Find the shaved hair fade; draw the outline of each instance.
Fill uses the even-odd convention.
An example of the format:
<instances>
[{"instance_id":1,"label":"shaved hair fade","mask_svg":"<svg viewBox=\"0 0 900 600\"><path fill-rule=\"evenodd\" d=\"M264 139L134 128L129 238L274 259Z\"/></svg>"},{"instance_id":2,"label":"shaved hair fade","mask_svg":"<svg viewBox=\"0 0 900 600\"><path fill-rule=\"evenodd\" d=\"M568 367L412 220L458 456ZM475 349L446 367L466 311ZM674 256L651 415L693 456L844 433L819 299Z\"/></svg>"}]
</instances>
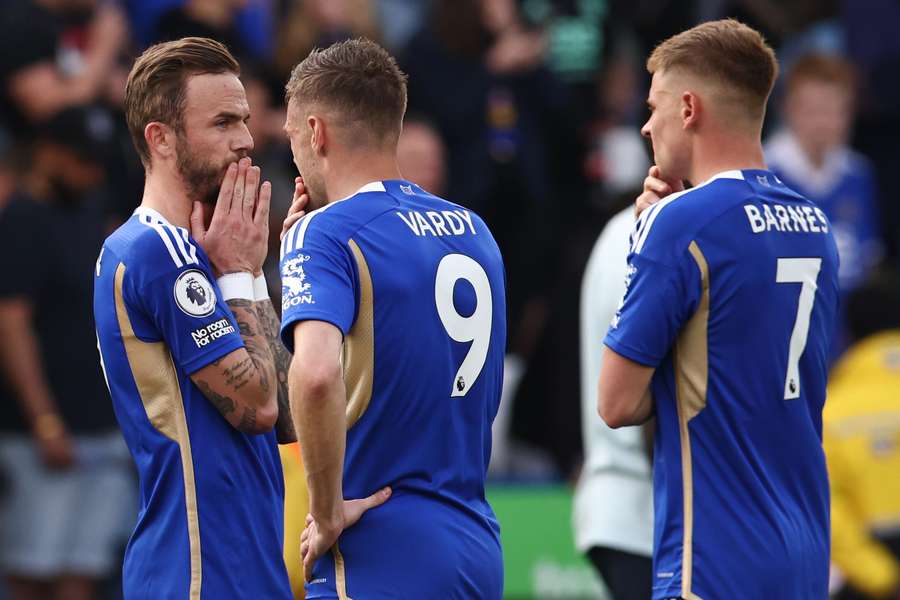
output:
<instances>
[{"instance_id":1,"label":"shaved hair fade","mask_svg":"<svg viewBox=\"0 0 900 600\"><path fill-rule=\"evenodd\" d=\"M378 146L398 141L407 104L407 77L400 69L395 59L381 46L366 38L358 38L337 43L325 49L315 49L294 68L286 87L286 102L293 100L303 105L317 105L335 112L337 119L358 141L367 140Z\"/></svg>"},{"instance_id":2,"label":"shaved hair fade","mask_svg":"<svg viewBox=\"0 0 900 600\"><path fill-rule=\"evenodd\" d=\"M704 23L669 38L658 45L647 60L647 69L651 74L661 71L682 71L698 78L721 84L727 95L735 98L750 115L761 120L764 116L766 103L778 74L778 64L774 51L759 32L734 19L723 19Z\"/></svg>"}]
</instances>

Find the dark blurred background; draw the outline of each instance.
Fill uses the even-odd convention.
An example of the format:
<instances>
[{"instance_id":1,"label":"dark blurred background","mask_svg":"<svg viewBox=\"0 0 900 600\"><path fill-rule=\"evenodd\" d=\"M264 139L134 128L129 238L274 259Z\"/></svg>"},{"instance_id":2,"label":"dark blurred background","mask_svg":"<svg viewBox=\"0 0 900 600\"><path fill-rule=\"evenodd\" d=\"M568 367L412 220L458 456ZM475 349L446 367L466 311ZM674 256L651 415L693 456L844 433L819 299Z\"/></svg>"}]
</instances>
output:
<instances>
[{"instance_id":1,"label":"dark blurred background","mask_svg":"<svg viewBox=\"0 0 900 600\"><path fill-rule=\"evenodd\" d=\"M150 43L199 34L224 41L239 59L252 112L253 158L273 184L272 248L291 197L295 172L284 134L283 86L293 66L314 47L361 35L377 40L395 54L409 78L409 110L400 149L401 172L428 190L479 212L493 230L505 258L508 278L509 342L503 404L496 423L491 479L497 485L550 485L562 490L577 478L582 459L578 345L579 286L587 257L605 221L635 199L653 156L640 134L649 79L643 61L658 41L703 21L732 15L762 31L778 53L783 72L771 101L764 135L770 165L785 181L821 205L831 219L841 252L841 279L846 295L875 278L893 282L900 248L900 210L893 196L900 165L900 3L892 0L3 0L0 10L0 274L0 468L6 500L0 503L0 564L13 591L22 580L69 578L72 598L118 598L117 574L136 508L135 481L119 439L96 353L91 313L91 273L102 239L129 216L141 199L144 175L122 116L123 86L132 61ZM41 470L71 476L56 498L46 500L46 528L64 528L57 523L88 520L90 526L66 529L75 538L23 549L31 526L17 521L14 487L26 485ZM28 411L50 400L64 420L62 441L43 434ZM853 340L843 323L833 357L836 361ZM267 266L273 298L280 294L276 263Z\"/></svg>"}]
</instances>

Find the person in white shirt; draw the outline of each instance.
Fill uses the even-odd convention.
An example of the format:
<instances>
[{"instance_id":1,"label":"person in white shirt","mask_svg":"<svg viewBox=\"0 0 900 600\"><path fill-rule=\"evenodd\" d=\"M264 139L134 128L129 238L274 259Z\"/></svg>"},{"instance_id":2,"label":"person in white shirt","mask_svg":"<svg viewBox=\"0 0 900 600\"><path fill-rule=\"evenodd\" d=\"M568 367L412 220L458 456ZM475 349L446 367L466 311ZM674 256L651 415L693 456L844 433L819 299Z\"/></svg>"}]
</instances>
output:
<instances>
[{"instance_id":1,"label":"person in white shirt","mask_svg":"<svg viewBox=\"0 0 900 600\"><path fill-rule=\"evenodd\" d=\"M635 222L633 207L628 207L610 220L595 243L584 274L581 292L580 327L582 428L585 451L585 461L575 492L573 516L574 535L577 548L586 555L595 567L615 600L650 599L652 578L652 490L650 466L641 427L610 429L597 415L597 384L601 366L602 340L625 292L626 264L630 236Z\"/></svg>"}]
</instances>

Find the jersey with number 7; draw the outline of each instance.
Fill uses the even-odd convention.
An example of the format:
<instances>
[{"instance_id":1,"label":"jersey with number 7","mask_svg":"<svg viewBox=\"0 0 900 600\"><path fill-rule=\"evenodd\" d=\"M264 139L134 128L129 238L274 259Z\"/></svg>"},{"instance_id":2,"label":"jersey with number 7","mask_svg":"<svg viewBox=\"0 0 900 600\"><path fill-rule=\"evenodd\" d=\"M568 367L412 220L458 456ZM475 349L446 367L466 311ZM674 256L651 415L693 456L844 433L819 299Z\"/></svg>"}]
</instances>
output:
<instances>
[{"instance_id":1,"label":"jersey with number 7","mask_svg":"<svg viewBox=\"0 0 900 600\"><path fill-rule=\"evenodd\" d=\"M490 230L475 213L434 196L406 181L372 182L347 199L337 201L304 217L284 237L280 253L283 296L282 340L291 348L294 324L307 319L331 323L344 333L343 365L347 396L347 440L343 484L345 498L364 498L387 484L393 487L392 498L343 533L333 553L318 561L306 597L423 598L501 598L502 566L498 524L483 492L491 447L491 425L499 406L506 332L503 263Z\"/></svg>"},{"instance_id":2,"label":"jersey with number 7","mask_svg":"<svg viewBox=\"0 0 900 600\"><path fill-rule=\"evenodd\" d=\"M654 461L655 526L653 600L672 598L820 599L827 597L829 554L829 499L826 467L821 441L829 347L838 303L838 255L829 222L814 204L785 187L771 172L760 170L727 171L690 190L667 197L642 214L633 233L628 272L628 291L603 343L622 356L656 369L651 384L657 418Z\"/></svg>"}]
</instances>

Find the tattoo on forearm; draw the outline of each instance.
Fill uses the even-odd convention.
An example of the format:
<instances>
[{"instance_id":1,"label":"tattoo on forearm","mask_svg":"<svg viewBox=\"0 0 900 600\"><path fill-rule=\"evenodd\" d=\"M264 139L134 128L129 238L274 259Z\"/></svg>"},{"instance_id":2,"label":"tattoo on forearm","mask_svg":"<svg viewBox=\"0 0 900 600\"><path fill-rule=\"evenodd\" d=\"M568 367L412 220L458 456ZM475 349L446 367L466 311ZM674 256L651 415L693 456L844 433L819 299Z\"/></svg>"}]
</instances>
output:
<instances>
[{"instance_id":1,"label":"tattoo on forearm","mask_svg":"<svg viewBox=\"0 0 900 600\"><path fill-rule=\"evenodd\" d=\"M280 323L270 299L255 303L260 326L274 358L275 374L279 412L279 416L275 426L278 439L280 443L288 443L297 440L290 409L288 391L288 371L291 359L291 355L281 341L279 333Z\"/></svg>"},{"instance_id":2,"label":"tattoo on forearm","mask_svg":"<svg viewBox=\"0 0 900 600\"><path fill-rule=\"evenodd\" d=\"M264 330L254 302L244 299L232 299L227 302L235 317L249 357L249 361L246 365L240 364L233 367L234 371L232 384L237 388L245 385L254 372L258 376L260 388L265 392L270 391L270 370L268 366L272 360L271 351L268 346ZM233 376L229 374L229 380Z\"/></svg>"},{"instance_id":3,"label":"tattoo on forearm","mask_svg":"<svg viewBox=\"0 0 900 600\"><path fill-rule=\"evenodd\" d=\"M256 425L256 408L252 407L247 407L244 411L241 420L236 428L241 431L255 431Z\"/></svg>"},{"instance_id":4,"label":"tattoo on forearm","mask_svg":"<svg viewBox=\"0 0 900 600\"><path fill-rule=\"evenodd\" d=\"M205 397L209 399L220 413L227 418L228 415L234 411L236 404L234 400L229 397L218 394L209 384L204 381L197 381L197 383Z\"/></svg>"}]
</instances>

